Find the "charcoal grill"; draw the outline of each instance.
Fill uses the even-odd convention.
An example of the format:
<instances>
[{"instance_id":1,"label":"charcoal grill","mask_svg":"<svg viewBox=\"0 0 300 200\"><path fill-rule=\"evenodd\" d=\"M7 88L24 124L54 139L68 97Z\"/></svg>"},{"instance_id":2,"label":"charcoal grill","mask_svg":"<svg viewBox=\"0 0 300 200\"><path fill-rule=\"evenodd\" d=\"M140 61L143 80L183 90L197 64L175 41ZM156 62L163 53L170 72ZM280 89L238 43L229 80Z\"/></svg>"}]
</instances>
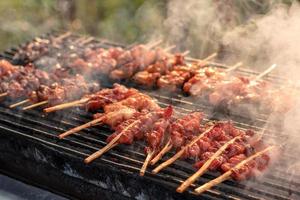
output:
<instances>
[{"instance_id":1,"label":"charcoal grill","mask_svg":"<svg viewBox=\"0 0 300 200\"><path fill-rule=\"evenodd\" d=\"M192 192L194 188L220 175L212 172L207 173L183 195L175 192L177 186L194 172L191 164L180 160L156 175L151 174L151 166L146 172L145 177L140 177L138 173L145 158L144 151L144 145L141 141L129 146L120 145L88 165L83 163L84 158L104 146L106 137L111 133L108 127L95 127L89 128L62 140L57 139L58 134L88 121L92 118L91 114L77 109L44 115L40 110L31 110L26 112L16 109L8 109L7 105L12 102L2 101L0 105L0 172L10 176L63 195L73 199L196 199L276 199L284 200L291 199L300 199L300 177L291 178L292 174L287 173L285 161L294 159L296 155L290 155L283 152L281 158L261 180L251 180L239 183L230 180L223 183L206 192L199 197ZM169 97L155 91L142 91L157 99L160 105L164 106L170 103L174 105L178 112L184 113L194 110L200 110L206 113L206 119L224 117L211 112L211 108L203 102L195 102L188 97L179 94ZM254 119L232 112L230 116L236 126L242 129L252 129L259 132L266 125L268 116L264 114L258 114ZM15 47L4 52L1 57L18 64L21 60L12 60L19 47ZM95 39L91 42L104 47L115 46L123 46L116 43ZM266 131L269 137L280 137L283 142L286 138L274 129ZM265 78L279 85L284 79L271 75ZM256 75L254 71L240 69L236 72L246 75ZM61 32L53 32L40 37L46 38L52 35L57 35ZM81 36L73 34L68 39L74 40ZM214 65L221 68L226 68L226 66L216 63ZM164 159L165 160L173 154L169 153Z\"/></svg>"}]
</instances>

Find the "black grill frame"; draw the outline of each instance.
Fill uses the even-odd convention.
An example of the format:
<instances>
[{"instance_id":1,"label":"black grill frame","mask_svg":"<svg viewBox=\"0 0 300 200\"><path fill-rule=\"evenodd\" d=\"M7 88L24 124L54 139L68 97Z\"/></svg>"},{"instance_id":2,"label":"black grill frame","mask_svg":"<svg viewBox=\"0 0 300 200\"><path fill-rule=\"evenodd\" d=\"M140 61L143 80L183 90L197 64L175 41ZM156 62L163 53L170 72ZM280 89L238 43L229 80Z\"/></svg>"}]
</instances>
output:
<instances>
[{"instance_id":1,"label":"black grill frame","mask_svg":"<svg viewBox=\"0 0 300 200\"><path fill-rule=\"evenodd\" d=\"M187 165L187 161L177 161L171 166L157 175L152 175L149 168L144 177L139 177L137 173L142 165L145 156L143 152L144 145L141 141L129 146L122 145L110 151L89 165L82 163L84 157L92 153L105 145L105 139L111 132L107 127L93 127L62 140L57 139L58 134L91 119L91 114L77 109L47 115L42 117L42 112L35 110L24 112L17 109L8 109L9 102L1 102L0 111L0 148L1 152L0 159L4 165L0 166L0 170L4 173L65 195L81 199L98 199L100 194L104 199L129 199L144 193L146 199L193 199L200 198L192 193L194 187L184 194L175 193L176 186L194 172L191 165ZM286 172L285 164L276 164L272 168L272 173L267 173L262 181L253 180L243 183L237 183L233 181L227 181L201 195L202 199L288 199L300 197L300 192L295 189L300 186L300 177L296 177L292 183L287 177L292 176ZM211 108L202 102L196 103L192 102L190 98L179 94L169 97L155 91L142 91L158 99L160 105L174 104L177 110L183 113L197 109L207 113L211 113ZM260 114L254 119L232 113L230 116L236 126L242 129L250 128L256 131L261 131L267 122L268 115ZM210 171L198 181L197 186L219 175ZM15 47L3 53L2 57L10 61L19 47ZM267 130L267 137L281 137L283 141L287 138L275 130ZM278 84L286 81L282 78L270 75L265 79ZM96 39L92 41L101 43L105 46L125 46L103 40ZM67 165L82 178L74 177L63 168ZM258 73L240 68L237 72L246 75L254 75ZM280 159L280 163L284 163L284 159L294 159L294 155L287 155L283 153L284 158ZM62 33L52 32L41 37L46 38L50 35ZM117 191L126 187L125 195ZM226 68L227 66L215 63L217 67ZM104 182L110 183L109 187L105 188ZM73 34L72 37L77 38L81 36ZM108 180L113 180L119 184L115 184ZM35 152L41 152L40 157ZM212 118L210 114L206 118ZM92 174L100 174L96 177ZM42 158L47 158L45 162ZM24 162L24 166L19 165ZM272 175L276 171L276 176ZM40 181L37 177L42 177ZM249 183L254 185L249 187ZM164 160L171 155L170 153Z\"/></svg>"}]
</instances>

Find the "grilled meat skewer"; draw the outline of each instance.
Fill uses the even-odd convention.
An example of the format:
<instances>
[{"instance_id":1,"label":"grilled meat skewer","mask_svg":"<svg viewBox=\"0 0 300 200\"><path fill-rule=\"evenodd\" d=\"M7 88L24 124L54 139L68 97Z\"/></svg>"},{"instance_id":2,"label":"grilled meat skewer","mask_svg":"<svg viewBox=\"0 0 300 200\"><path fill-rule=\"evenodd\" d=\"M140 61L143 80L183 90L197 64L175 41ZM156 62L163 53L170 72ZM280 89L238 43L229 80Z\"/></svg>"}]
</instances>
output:
<instances>
[{"instance_id":1,"label":"grilled meat skewer","mask_svg":"<svg viewBox=\"0 0 300 200\"><path fill-rule=\"evenodd\" d=\"M128 98L128 97L138 93L139 92L135 89L131 88L126 88L125 86L117 84L114 84L112 89L110 89L106 88L94 93L83 96L82 99L71 102L66 103L57 105L55 106L44 109L44 111L48 113L71 107L78 106L82 106L86 108L86 110L93 111L97 111L98 109L102 109L105 105L123 100L124 99Z\"/></svg>"},{"instance_id":2,"label":"grilled meat skewer","mask_svg":"<svg viewBox=\"0 0 300 200\"><path fill-rule=\"evenodd\" d=\"M176 191L180 193L184 192L188 187L192 184L202 175L208 170L210 166L218 156L219 156L227 149L229 145L233 144L236 140L241 138L241 136L237 136L227 142L216 151L203 165L200 169L185 181L178 187Z\"/></svg>"},{"instance_id":3,"label":"grilled meat skewer","mask_svg":"<svg viewBox=\"0 0 300 200\"><path fill-rule=\"evenodd\" d=\"M153 99L146 95L145 94L137 93L137 94L129 96L118 102L111 103L113 102L108 103L103 107L104 113L95 114L94 117L95 119L85 124L78 127L76 127L62 134L58 137L62 138L89 127L92 126L96 125L100 123L105 123L109 125L113 130L119 124L125 120L130 119L132 116L145 111L147 112L152 111L159 109L159 106L153 100Z\"/></svg>"},{"instance_id":4,"label":"grilled meat skewer","mask_svg":"<svg viewBox=\"0 0 300 200\"><path fill-rule=\"evenodd\" d=\"M59 104L60 104L66 101L70 101L78 98L79 97L99 89L99 85L96 83L87 83L84 78L80 75L76 75L75 77L62 79L60 84L56 83L49 85L51 86L42 85L35 91L31 92L29 95L29 99L30 101L38 104L40 102L46 102L45 104L52 106ZM27 110L28 108L32 108L32 104L31 107L26 107L23 109Z\"/></svg>"},{"instance_id":5,"label":"grilled meat skewer","mask_svg":"<svg viewBox=\"0 0 300 200\"><path fill-rule=\"evenodd\" d=\"M85 163L89 163L95 159L99 157L109 150L117 144L130 144L135 140L139 140L143 138L145 134L145 133L149 132L152 128L152 125L161 118L166 115L165 112L167 112L168 108L164 109L159 109L155 111L151 111L147 113L140 115L137 119L135 118L129 119L120 124L116 129L116 130L107 140L108 144L103 148L91 155L85 159Z\"/></svg>"},{"instance_id":6,"label":"grilled meat skewer","mask_svg":"<svg viewBox=\"0 0 300 200\"><path fill-rule=\"evenodd\" d=\"M195 189L196 194L200 194L208 190L212 187L228 179L233 175L240 173L240 171L243 172L243 170L249 170L249 168L253 168L253 164L254 164L255 160L263 156L268 152L275 148L275 146L269 146L264 149L256 153L249 157L244 159L231 168L226 172L217 178ZM252 161L252 167L250 166L249 166Z\"/></svg>"},{"instance_id":7,"label":"grilled meat skewer","mask_svg":"<svg viewBox=\"0 0 300 200\"><path fill-rule=\"evenodd\" d=\"M170 124L171 118L173 112L173 108L169 106L165 112L165 113L164 117L155 122L151 131L145 134L145 137L149 146L145 148L146 153L147 155L143 165L140 171L140 176L143 176L145 173L147 167L153 156L157 151L159 149L165 134Z\"/></svg>"},{"instance_id":8,"label":"grilled meat skewer","mask_svg":"<svg viewBox=\"0 0 300 200\"><path fill-rule=\"evenodd\" d=\"M156 163L159 159L163 157L163 155L173 148L177 149L181 147L190 139L195 135L196 135L200 132L203 131L200 125L203 119L203 113L199 112L192 112L178 119L171 123L170 128L170 137L168 142L167 143L157 155L151 162L152 165Z\"/></svg>"}]
</instances>

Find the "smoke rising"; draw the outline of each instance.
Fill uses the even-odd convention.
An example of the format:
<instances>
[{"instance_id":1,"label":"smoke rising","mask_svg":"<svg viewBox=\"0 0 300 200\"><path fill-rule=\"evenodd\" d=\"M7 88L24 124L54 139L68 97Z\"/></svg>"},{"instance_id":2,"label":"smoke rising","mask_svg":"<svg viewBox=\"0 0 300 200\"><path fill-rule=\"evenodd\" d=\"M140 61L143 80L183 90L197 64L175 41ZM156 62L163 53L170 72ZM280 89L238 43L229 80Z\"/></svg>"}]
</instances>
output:
<instances>
[{"instance_id":1,"label":"smoke rising","mask_svg":"<svg viewBox=\"0 0 300 200\"><path fill-rule=\"evenodd\" d=\"M188 0L184 1L176 0L171 0L167 5L166 17L162 25L162 30L160 34L165 36L165 40L173 44L176 44L179 49L184 50L188 49L192 51L194 56L201 58L213 52L217 51L221 53L220 61L226 63L233 63L241 61L249 67L257 71L263 71L274 63L278 65L277 69L273 72L278 74L294 84L299 82L300 68L300 4L295 0L291 5L278 3L278 1L258 1L265 2L264 8L259 10L254 6L250 9L245 10L236 6L236 1L206 1ZM296 157L300 152L300 128L298 127L300 123L300 95L293 92L289 94L295 97L295 105L290 111L284 115L282 113L271 115L267 124L267 128L272 127L278 129L270 134L275 136L269 141L278 145L284 145L284 151L280 157L287 155L292 157L283 161L290 174L291 189L293 186L293 177L299 174L300 159ZM281 127L278 128L278 115L281 115ZM278 154L270 156L278 157ZM271 173L277 173L277 169ZM287 140L278 139L283 137ZM247 1L238 1L244 3Z\"/></svg>"},{"instance_id":2,"label":"smoke rising","mask_svg":"<svg viewBox=\"0 0 300 200\"><path fill-rule=\"evenodd\" d=\"M227 59L237 58L241 59L250 65L258 69L263 69L275 62L279 66L277 71L282 75L286 75L293 80L297 80L298 72L298 66L300 62L300 53L299 49L300 39L299 35L300 31L300 4L296 2L289 6L282 4L276 4L265 16L256 16L247 24L236 28L226 33L223 38L223 44L231 51L235 53L234 55L227 53L225 57Z\"/></svg>"}]
</instances>

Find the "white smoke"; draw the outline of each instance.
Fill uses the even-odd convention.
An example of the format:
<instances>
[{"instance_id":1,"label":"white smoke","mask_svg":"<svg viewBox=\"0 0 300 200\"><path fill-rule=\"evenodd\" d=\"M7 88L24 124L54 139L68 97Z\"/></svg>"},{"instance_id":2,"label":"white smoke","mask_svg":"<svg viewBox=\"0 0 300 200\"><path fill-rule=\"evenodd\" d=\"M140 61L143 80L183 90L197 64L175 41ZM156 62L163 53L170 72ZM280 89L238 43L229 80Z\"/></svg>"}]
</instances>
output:
<instances>
[{"instance_id":1,"label":"white smoke","mask_svg":"<svg viewBox=\"0 0 300 200\"><path fill-rule=\"evenodd\" d=\"M277 4L272 8L270 12L263 16L255 16L247 25L238 27L226 33L223 38L223 44L235 54L227 54L227 59L234 57L238 57L247 63L252 66L256 66L257 69L261 69L265 68L275 62L279 66L277 71L282 75L288 75L288 77L296 80L299 73L298 67L300 63L300 51L299 47L300 41L300 8L299 3L295 2L290 6L283 4Z\"/></svg>"}]
</instances>

